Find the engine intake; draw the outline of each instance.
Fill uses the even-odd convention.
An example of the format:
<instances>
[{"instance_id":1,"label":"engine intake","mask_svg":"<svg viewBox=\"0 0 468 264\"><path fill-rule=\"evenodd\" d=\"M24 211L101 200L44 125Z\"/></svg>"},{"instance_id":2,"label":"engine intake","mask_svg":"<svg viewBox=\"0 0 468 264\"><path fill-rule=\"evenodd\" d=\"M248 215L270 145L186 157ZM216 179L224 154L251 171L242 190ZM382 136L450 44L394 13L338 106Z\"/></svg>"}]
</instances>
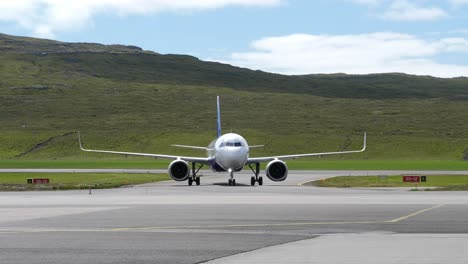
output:
<instances>
[{"instance_id":1,"label":"engine intake","mask_svg":"<svg viewBox=\"0 0 468 264\"><path fill-rule=\"evenodd\" d=\"M175 160L170 163L170 164L168 168L168 171L171 178L176 181L183 181L187 180L190 175L190 169L189 165L186 161L180 160Z\"/></svg>"},{"instance_id":2,"label":"engine intake","mask_svg":"<svg viewBox=\"0 0 468 264\"><path fill-rule=\"evenodd\" d=\"M284 162L280 160L275 160L270 162L269 162L266 168L266 174L269 179L276 182L283 181L287 178L288 172L288 168L285 162Z\"/></svg>"}]
</instances>

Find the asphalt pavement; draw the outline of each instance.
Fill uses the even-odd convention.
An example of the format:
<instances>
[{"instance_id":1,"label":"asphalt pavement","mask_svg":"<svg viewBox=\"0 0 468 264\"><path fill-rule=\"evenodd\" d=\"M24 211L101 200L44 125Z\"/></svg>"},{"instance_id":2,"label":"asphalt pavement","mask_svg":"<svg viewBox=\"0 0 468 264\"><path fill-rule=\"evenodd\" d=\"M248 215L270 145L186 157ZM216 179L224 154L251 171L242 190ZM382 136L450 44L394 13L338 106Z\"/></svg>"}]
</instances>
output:
<instances>
[{"instance_id":1,"label":"asphalt pavement","mask_svg":"<svg viewBox=\"0 0 468 264\"><path fill-rule=\"evenodd\" d=\"M6 192L0 193L0 263L199 263L209 261L216 263L340 263L468 263L468 253L463 249L468 243L468 192L416 192L405 189L321 188L299 185L310 180L339 175L375 175L370 171L292 171L285 183L275 183L264 178L264 186L250 186L250 174L246 172L237 175L238 186L227 186L227 175L204 171L201 186L189 186L185 183L169 181L108 190L81 190L66 191ZM376 174L403 174L409 172L380 171ZM443 174L447 172L414 172L410 173Z\"/></svg>"}]
</instances>

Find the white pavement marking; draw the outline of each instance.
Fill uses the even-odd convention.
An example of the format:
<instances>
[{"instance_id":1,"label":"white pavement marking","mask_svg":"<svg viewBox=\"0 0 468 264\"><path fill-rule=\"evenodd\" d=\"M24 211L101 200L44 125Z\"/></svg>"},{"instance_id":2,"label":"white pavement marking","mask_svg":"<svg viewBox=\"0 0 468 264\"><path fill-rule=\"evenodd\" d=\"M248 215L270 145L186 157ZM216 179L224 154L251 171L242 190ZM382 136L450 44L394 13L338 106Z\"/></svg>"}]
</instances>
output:
<instances>
[{"instance_id":1,"label":"white pavement marking","mask_svg":"<svg viewBox=\"0 0 468 264\"><path fill-rule=\"evenodd\" d=\"M466 248L468 241L468 234L402 234L380 233L365 233L361 234L347 234L327 235L316 238L264 248L207 262L211 264L227 264L234 263L239 264L266 263L270 264L283 263L342 263L371 264L378 263L382 264L409 263L415 264L440 263L463 264L468 263L468 252Z\"/></svg>"},{"instance_id":2,"label":"white pavement marking","mask_svg":"<svg viewBox=\"0 0 468 264\"><path fill-rule=\"evenodd\" d=\"M339 190L326 188L325 190L308 187L292 187L284 186L280 188L276 187L260 187L261 192L257 192L255 188L243 188L220 186L206 186L193 188L185 186L180 188L170 187L160 187L153 189L151 193L147 194L145 188L130 188L107 190L95 190L91 196L85 191L26 192L6 192L0 193L0 206L26 206L30 207L41 206L52 207L59 206L63 207L72 206L94 206L98 205L113 206L142 205L227 205L231 204L244 205L254 205L295 204L299 205L316 204L425 204L433 205L438 204L468 204L468 192L420 192L359 190ZM289 194L294 191L298 194ZM298 192L305 189L303 193ZM278 190L282 192L273 193Z\"/></svg>"}]
</instances>

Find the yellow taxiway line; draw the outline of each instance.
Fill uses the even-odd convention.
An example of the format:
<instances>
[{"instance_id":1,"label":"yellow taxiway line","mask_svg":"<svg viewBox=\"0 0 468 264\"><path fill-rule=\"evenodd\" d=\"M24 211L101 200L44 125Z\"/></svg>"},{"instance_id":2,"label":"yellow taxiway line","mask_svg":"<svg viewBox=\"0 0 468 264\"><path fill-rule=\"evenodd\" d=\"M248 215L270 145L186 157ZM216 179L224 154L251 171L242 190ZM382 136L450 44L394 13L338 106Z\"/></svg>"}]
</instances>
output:
<instances>
[{"instance_id":1,"label":"yellow taxiway line","mask_svg":"<svg viewBox=\"0 0 468 264\"><path fill-rule=\"evenodd\" d=\"M423 209L413 213L391 220L387 221L389 223L395 223L411 218L415 216L434 209L439 208L445 205L441 204L440 204L429 208Z\"/></svg>"},{"instance_id":2,"label":"yellow taxiway line","mask_svg":"<svg viewBox=\"0 0 468 264\"><path fill-rule=\"evenodd\" d=\"M334 221L312 222L303 222L281 223L272 223L250 224L215 225L204 225L170 226L148 227L135 227L113 228L82 228L84 229L76 228L63 229L57 228L22 228L0 229L0 234L15 233L25 233L48 232L114 232L137 231L155 231L160 230L183 229L197 229L220 228L238 228L261 227L274 227L301 226L324 225L341 225L364 224L386 224L397 223L411 218L421 214L444 206L443 204L438 204L394 219L386 220L353 221Z\"/></svg>"}]
</instances>

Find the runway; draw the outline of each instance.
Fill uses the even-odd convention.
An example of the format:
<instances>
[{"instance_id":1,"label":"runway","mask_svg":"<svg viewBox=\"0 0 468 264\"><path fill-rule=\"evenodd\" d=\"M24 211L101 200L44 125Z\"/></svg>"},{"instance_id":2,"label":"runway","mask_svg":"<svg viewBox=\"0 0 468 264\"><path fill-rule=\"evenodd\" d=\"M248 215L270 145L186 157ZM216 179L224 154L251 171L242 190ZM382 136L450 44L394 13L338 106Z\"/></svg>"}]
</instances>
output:
<instances>
[{"instance_id":1,"label":"runway","mask_svg":"<svg viewBox=\"0 0 468 264\"><path fill-rule=\"evenodd\" d=\"M252 187L248 175L241 174L237 176L238 187L227 186L227 176L203 172L202 185L189 187L186 183L166 182L109 190L93 190L91 195L86 191L22 192L0 193L0 259L5 263L200 263L208 261L215 263L349 263L386 263L405 262L404 257L411 257L411 263L468 263L468 255L463 247L468 243L468 192L413 192L402 189L352 189L320 188L298 185L305 181L337 175L371 175L377 173L362 171L292 171L286 182L274 184L265 178L265 185ZM376 174L398 174L406 172L387 171Z\"/></svg>"}]
</instances>

